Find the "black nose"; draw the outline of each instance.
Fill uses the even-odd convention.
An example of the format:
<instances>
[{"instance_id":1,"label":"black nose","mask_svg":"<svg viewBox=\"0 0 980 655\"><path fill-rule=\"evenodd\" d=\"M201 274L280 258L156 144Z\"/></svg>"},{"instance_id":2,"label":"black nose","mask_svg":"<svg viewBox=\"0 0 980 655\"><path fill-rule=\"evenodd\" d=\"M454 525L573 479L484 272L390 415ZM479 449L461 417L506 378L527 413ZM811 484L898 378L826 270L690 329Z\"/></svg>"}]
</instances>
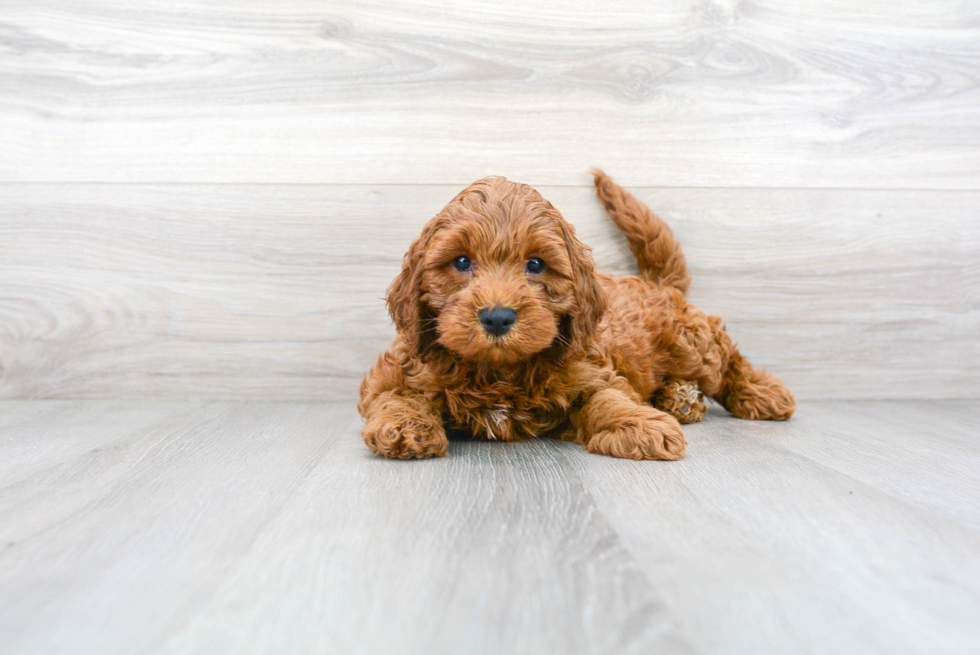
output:
<instances>
[{"instance_id":1,"label":"black nose","mask_svg":"<svg viewBox=\"0 0 980 655\"><path fill-rule=\"evenodd\" d=\"M489 309L482 309L479 313L479 317L486 331L495 336L500 336L508 332L516 320L516 312L509 308L497 306Z\"/></svg>"}]
</instances>

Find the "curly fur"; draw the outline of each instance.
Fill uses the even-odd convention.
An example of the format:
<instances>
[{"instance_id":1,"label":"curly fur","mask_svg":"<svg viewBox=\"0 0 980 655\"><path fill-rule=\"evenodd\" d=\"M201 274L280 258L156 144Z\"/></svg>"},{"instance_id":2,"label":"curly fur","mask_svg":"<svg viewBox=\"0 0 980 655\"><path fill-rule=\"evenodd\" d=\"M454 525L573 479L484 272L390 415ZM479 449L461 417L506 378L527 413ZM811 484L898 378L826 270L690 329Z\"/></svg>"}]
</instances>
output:
<instances>
[{"instance_id":1,"label":"curly fur","mask_svg":"<svg viewBox=\"0 0 980 655\"><path fill-rule=\"evenodd\" d=\"M373 452L392 458L422 458L447 454L447 429L466 431L479 438L509 441L546 435L577 442L591 452L635 459L678 459L685 454L686 443L680 424L703 419L705 407L700 394L714 398L738 418L786 420L795 410L794 398L777 379L752 367L736 349L719 318L705 315L684 299L690 282L683 254L666 223L600 171L594 172L598 197L626 236L639 265L640 277L595 273L590 253L558 211L533 188L498 177L482 179L460 193L426 225L405 256L402 270L387 292L387 305L399 333L390 351L384 353L362 383L359 410L366 421L362 437ZM481 308L510 307L518 315L512 329L501 337L488 334L478 317ZM534 256L547 264L542 273L528 273L525 263ZM471 270L459 271L452 262L463 254L473 262Z\"/></svg>"}]
</instances>

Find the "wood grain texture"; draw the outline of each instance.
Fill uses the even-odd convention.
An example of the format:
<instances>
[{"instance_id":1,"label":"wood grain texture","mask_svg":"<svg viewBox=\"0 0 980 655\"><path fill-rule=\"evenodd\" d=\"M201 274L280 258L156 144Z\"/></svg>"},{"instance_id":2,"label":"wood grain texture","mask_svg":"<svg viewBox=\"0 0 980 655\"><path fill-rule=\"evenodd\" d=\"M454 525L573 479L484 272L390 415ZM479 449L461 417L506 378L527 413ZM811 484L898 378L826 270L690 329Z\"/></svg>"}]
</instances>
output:
<instances>
[{"instance_id":1,"label":"wood grain texture","mask_svg":"<svg viewBox=\"0 0 980 655\"><path fill-rule=\"evenodd\" d=\"M979 402L804 403L789 423L742 422L712 410L704 423L687 427L690 456L676 463L640 463L590 455L576 445L540 439L521 444L453 443L448 459L396 463L372 457L361 442L353 404L132 402L120 401L9 401L0 403L0 651L6 653L258 653L285 652L402 653L772 653L805 652L974 653L980 646L980 501Z\"/></svg>"},{"instance_id":2,"label":"wood grain texture","mask_svg":"<svg viewBox=\"0 0 980 655\"><path fill-rule=\"evenodd\" d=\"M425 222L460 190L455 186L3 185L0 195L0 398L112 397L351 399L361 378L394 335L382 297L399 269L402 254ZM980 197L976 192L949 192L645 188L635 193L669 220L684 247L695 278L691 298L702 310L725 317L731 333L754 362L781 375L800 398L977 397L980 389ZM577 226L580 237L593 248L600 269L623 274L636 270L624 241L587 188L544 187L540 189Z\"/></svg>"},{"instance_id":3,"label":"wood grain texture","mask_svg":"<svg viewBox=\"0 0 980 655\"><path fill-rule=\"evenodd\" d=\"M488 174L503 174L537 184L581 184L582 170L593 164L621 172L621 181L630 185L980 189L980 6L957 0L852 3L830 0L805 3L668 0L655 7L633 0L536 3L431 0L411 3L356 2L139 0L122 6L109 0L6 0L0 23L0 181L410 183L463 184Z\"/></svg>"}]
</instances>

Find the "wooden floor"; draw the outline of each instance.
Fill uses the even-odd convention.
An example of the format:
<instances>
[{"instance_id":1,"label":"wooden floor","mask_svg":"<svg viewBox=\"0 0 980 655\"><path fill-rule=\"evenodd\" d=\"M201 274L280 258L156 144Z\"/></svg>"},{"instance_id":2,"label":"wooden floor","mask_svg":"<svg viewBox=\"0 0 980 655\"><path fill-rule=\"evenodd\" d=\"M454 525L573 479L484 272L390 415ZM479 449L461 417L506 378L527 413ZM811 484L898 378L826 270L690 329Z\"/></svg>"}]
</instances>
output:
<instances>
[{"instance_id":1,"label":"wooden floor","mask_svg":"<svg viewBox=\"0 0 980 655\"><path fill-rule=\"evenodd\" d=\"M370 456L357 435L361 425L352 404L106 401L9 401L0 403L0 653L689 653L980 653L980 401L809 403L787 424L733 420L714 408L705 423L688 427L689 457L676 463L622 461L588 454L572 444L541 440L520 444L454 443L447 459L395 463Z\"/></svg>"}]
</instances>

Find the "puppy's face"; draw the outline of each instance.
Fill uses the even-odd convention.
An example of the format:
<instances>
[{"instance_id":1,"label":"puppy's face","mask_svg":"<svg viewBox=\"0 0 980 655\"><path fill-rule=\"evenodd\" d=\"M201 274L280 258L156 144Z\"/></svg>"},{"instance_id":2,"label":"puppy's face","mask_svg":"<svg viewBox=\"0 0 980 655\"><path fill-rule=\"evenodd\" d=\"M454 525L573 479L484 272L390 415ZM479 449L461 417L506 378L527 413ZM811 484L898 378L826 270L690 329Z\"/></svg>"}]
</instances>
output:
<instances>
[{"instance_id":1,"label":"puppy's face","mask_svg":"<svg viewBox=\"0 0 980 655\"><path fill-rule=\"evenodd\" d=\"M432 220L407 255L404 269L389 291L389 308L407 340L415 336L420 347L427 337L467 360L505 365L524 360L554 346L560 351L572 345L577 325L580 339L592 333L603 303L586 250L574 237L574 231L548 202L529 187L490 177L469 187ZM417 326L408 325L414 318L420 322Z\"/></svg>"},{"instance_id":2,"label":"puppy's face","mask_svg":"<svg viewBox=\"0 0 980 655\"><path fill-rule=\"evenodd\" d=\"M466 210L456 212L453 220L435 234L426 251L422 285L425 301L436 316L437 341L466 359L506 364L525 359L551 346L558 336L561 319L574 307L572 269L565 245L554 219L546 214L534 214L513 206L492 206L485 212Z\"/></svg>"}]
</instances>

